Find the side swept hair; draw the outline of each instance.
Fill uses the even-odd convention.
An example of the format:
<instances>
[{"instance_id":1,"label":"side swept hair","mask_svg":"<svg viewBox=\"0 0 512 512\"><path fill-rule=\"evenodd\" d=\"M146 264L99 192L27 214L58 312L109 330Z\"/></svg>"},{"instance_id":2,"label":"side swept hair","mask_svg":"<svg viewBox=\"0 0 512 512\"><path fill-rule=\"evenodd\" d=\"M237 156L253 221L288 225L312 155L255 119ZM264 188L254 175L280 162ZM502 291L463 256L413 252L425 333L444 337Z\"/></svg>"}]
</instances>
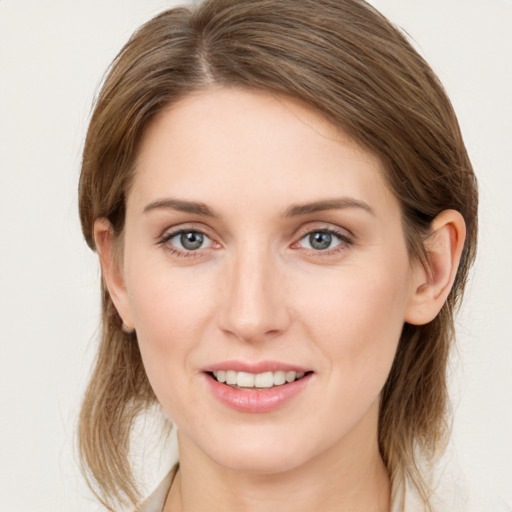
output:
<instances>
[{"instance_id":1,"label":"side swept hair","mask_svg":"<svg viewBox=\"0 0 512 512\"><path fill-rule=\"evenodd\" d=\"M431 461L439 451L447 430L447 399L446 366L453 335L453 315L462 296L470 266L474 260L477 237L477 184L453 108L434 72L395 26L363 0L208 0L189 7L174 8L160 14L138 29L114 60L96 101L85 143L79 189L79 209L83 232L88 245L94 250L93 226L96 219L104 217L110 220L116 237L122 236L125 216L125 200L131 185L139 139L157 112L193 91L219 86L264 90L300 99L381 159L389 187L401 203L404 230L411 258L425 259L423 241L435 216L447 208L459 211L466 221L467 237L463 256L452 291L438 316L426 326L404 325L393 367L381 395L379 423L379 448L391 478L409 478L414 482L428 506L428 488L418 470L416 452ZM135 334L123 333L120 319L103 282L102 287L102 331L96 362L81 410L78 433L80 458L92 489L110 510L118 510L119 503L137 503L139 497L129 464L130 431L134 418L156 400L143 368Z\"/></svg>"}]
</instances>

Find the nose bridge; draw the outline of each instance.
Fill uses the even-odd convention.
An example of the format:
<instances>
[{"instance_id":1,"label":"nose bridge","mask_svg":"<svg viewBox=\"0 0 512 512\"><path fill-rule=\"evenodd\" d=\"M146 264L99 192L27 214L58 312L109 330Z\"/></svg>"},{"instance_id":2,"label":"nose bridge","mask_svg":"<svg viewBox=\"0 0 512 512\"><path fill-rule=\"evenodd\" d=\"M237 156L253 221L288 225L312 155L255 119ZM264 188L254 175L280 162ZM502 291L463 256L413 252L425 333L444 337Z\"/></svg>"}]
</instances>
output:
<instances>
[{"instance_id":1,"label":"nose bridge","mask_svg":"<svg viewBox=\"0 0 512 512\"><path fill-rule=\"evenodd\" d=\"M288 322L288 317L285 298L285 291L280 274L278 262L269 247L250 241L243 241L233 256L228 269L228 279L227 296L221 316L221 328L246 341L255 341L278 333L284 330Z\"/></svg>"}]
</instances>

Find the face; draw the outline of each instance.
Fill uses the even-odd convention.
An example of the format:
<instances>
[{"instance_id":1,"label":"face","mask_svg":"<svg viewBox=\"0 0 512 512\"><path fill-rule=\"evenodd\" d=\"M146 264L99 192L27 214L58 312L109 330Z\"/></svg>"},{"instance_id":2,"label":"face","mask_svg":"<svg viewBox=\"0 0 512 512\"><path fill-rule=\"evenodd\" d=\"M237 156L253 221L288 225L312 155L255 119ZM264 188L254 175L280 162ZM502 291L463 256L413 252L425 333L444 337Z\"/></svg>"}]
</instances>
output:
<instances>
[{"instance_id":1,"label":"face","mask_svg":"<svg viewBox=\"0 0 512 512\"><path fill-rule=\"evenodd\" d=\"M215 89L188 96L162 113L151 125L143 138L136 164L135 180L128 195L121 281L114 300L125 322L135 326L147 375L164 410L177 426L181 441L225 467L240 471L275 472L293 468L326 454L345 451L376 439L379 395L390 370L402 328L409 311L414 280L403 233L399 203L386 187L379 161L313 111L294 100L233 89Z\"/></svg>"}]
</instances>

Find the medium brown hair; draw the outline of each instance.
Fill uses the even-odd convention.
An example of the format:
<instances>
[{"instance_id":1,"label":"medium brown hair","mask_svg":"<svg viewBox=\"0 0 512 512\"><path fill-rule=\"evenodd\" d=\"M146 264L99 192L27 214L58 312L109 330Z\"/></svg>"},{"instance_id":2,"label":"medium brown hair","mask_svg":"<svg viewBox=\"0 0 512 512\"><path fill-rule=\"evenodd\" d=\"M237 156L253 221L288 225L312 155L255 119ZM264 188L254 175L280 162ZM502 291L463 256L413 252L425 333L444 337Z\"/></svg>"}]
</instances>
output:
<instances>
[{"instance_id":1,"label":"medium brown hair","mask_svg":"<svg viewBox=\"0 0 512 512\"><path fill-rule=\"evenodd\" d=\"M381 159L388 185L400 202L406 239L411 257L424 259L423 241L434 218L445 209L455 209L463 215L468 231L463 256L452 291L438 316L425 326L404 325L394 364L381 395L379 426L379 448L391 478L411 478L428 504L428 491L417 468L417 451L430 461L439 450L447 427L446 363L453 338L453 314L461 298L476 248L477 214L476 182L452 106L435 74L398 29L363 0L208 0L193 7L171 9L153 18L135 33L114 60L97 99L86 137L79 189L80 218L86 242L94 250L93 221L104 216L111 222L116 237L122 236L125 214L125 200L132 180L138 144L144 130L159 111L189 93L214 86L238 87L263 90L300 99ZM124 501L137 502L138 495L128 460L130 431L134 418L156 400L145 373L135 334L123 333L120 320L103 282L102 287L102 331L97 359L82 407L79 425L79 449L83 467L95 492L111 510Z\"/></svg>"}]
</instances>

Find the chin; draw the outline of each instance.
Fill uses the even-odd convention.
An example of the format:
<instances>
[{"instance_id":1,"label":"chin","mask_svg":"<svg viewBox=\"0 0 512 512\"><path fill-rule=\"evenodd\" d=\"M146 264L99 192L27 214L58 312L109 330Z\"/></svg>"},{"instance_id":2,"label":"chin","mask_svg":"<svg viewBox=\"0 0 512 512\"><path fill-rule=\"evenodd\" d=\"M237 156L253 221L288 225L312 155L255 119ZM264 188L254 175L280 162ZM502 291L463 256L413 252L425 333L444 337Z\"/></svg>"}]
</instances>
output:
<instances>
[{"instance_id":1,"label":"chin","mask_svg":"<svg viewBox=\"0 0 512 512\"><path fill-rule=\"evenodd\" d=\"M218 465L235 472L265 475L283 473L296 469L316 455L315 447L308 446L306 440L289 434L264 432L260 431L250 435L234 435L228 437L229 445L226 447L226 439L222 439L213 444L211 436L206 442L205 453Z\"/></svg>"},{"instance_id":2,"label":"chin","mask_svg":"<svg viewBox=\"0 0 512 512\"><path fill-rule=\"evenodd\" d=\"M242 454L240 451L229 453L225 452L212 457L217 464L229 470L239 473L266 475L285 473L293 470L300 466L306 462L306 458L302 457L298 453L294 454L272 453L265 453L261 450L248 451L244 450Z\"/></svg>"}]
</instances>

